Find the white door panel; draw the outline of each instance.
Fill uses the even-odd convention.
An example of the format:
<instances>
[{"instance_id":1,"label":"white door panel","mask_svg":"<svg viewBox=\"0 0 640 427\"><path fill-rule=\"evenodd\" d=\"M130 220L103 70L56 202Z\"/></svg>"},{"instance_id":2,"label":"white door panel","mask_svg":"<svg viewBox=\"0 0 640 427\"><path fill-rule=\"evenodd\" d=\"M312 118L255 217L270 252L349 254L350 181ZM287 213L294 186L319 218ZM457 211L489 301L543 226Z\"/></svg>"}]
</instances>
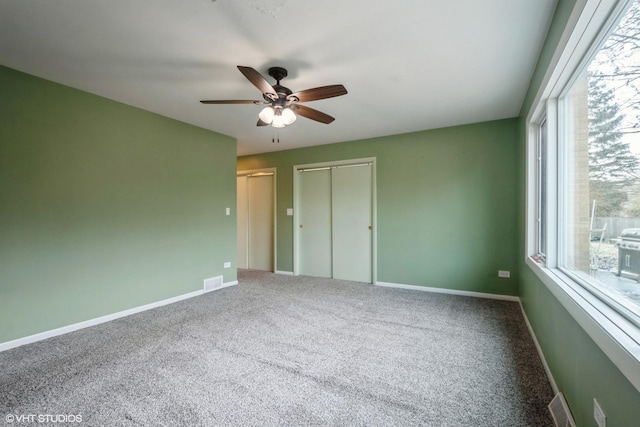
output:
<instances>
[{"instance_id":1,"label":"white door panel","mask_svg":"<svg viewBox=\"0 0 640 427\"><path fill-rule=\"evenodd\" d=\"M331 260L331 173L329 169L323 170L299 172L300 192L298 223L299 249L298 253L299 259L299 274L320 277L332 277Z\"/></svg>"},{"instance_id":2,"label":"white door panel","mask_svg":"<svg viewBox=\"0 0 640 427\"><path fill-rule=\"evenodd\" d=\"M337 279L348 280L371 283L372 279L371 251L372 239L372 165L359 165L357 166L336 168L332 170L332 226L333 248L333 277Z\"/></svg>"},{"instance_id":3,"label":"white door panel","mask_svg":"<svg viewBox=\"0 0 640 427\"><path fill-rule=\"evenodd\" d=\"M267 271L273 271L273 244L274 240L273 217L273 175L247 176L248 210L248 268Z\"/></svg>"},{"instance_id":4,"label":"white door panel","mask_svg":"<svg viewBox=\"0 0 640 427\"><path fill-rule=\"evenodd\" d=\"M237 267L244 269L248 268L248 254L247 250L248 242L248 221L247 206L248 202L247 193L247 176L239 176L237 179L237 258Z\"/></svg>"}]
</instances>

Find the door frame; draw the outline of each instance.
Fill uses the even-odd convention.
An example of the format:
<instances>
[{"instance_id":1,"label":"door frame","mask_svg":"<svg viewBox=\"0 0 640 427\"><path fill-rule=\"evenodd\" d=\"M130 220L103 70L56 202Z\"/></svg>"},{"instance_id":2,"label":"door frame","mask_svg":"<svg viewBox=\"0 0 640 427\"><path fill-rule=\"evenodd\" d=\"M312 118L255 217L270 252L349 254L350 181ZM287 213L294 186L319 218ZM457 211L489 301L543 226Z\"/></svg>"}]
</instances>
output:
<instances>
[{"instance_id":1,"label":"door frame","mask_svg":"<svg viewBox=\"0 0 640 427\"><path fill-rule=\"evenodd\" d=\"M273 245L272 249L273 253L273 259L272 272L276 272L277 260L277 220L276 216L277 212L277 168L268 168L245 170L238 170L236 176L237 177L248 177L254 175L258 176L261 175L266 175L273 174L273 210L272 214L273 222ZM247 255L249 246L248 237L248 232L247 234L247 240L245 243L247 250ZM248 215L247 216L247 222L246 226L248 231ZM236 198L237 196L237 187L236 189ZM248 258L247 260L247 267L248 265ZM237 232L236 234L236 240L237 238ZM236 209L237 211L237 204Z\"/></svg>"},{"instance_id":2,"label":"door frame","mask_svg":"<svg viewBox=\"0 0 640 427\"><path fill-rule=\"evenodd\" d=\"M371 276L373 285L377 282L377 184L376 157L362 158L296 165L293 166L293 276L299 275L299 226L299 214L300 200L299 193L300 189L299 176L299 171L306 169L318 169L339 167L366 163L370 163L372 167L372 203L371 210L372 220L371 259Z\"/></svg>"}]
</instances>

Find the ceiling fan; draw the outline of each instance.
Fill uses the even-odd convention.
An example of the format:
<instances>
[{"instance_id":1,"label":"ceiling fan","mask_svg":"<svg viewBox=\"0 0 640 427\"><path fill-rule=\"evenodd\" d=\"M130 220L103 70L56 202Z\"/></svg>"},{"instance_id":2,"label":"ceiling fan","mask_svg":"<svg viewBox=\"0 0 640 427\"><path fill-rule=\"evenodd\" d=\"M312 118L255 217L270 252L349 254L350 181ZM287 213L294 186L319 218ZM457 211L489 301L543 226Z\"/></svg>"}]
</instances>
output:
<instances>
[{"instance_id":1,"label":"ceiling fan","mask_svg":"<svg viewBox=\"0 0 640 427\"><path fill-rule=\"evenodd\" d=\"M280 85L280 81L288 75L287 69L280 67L270 67L267 73L276 80L276 84L272 85L257 71L251 67L237 66L240 72L255 86L262 92L263 100L200 100L204 104L244 104L267 105L259 114L258 126L266 126L270 125L276 128L282 128L293 123L299 115L318 122L328 124L334 121L334 118L320 111L300 104L301 103L335 97L347 94L347 91L343 85L333 85L318 87L293 93L289 88Z\"/></svg>"}]
</instances>

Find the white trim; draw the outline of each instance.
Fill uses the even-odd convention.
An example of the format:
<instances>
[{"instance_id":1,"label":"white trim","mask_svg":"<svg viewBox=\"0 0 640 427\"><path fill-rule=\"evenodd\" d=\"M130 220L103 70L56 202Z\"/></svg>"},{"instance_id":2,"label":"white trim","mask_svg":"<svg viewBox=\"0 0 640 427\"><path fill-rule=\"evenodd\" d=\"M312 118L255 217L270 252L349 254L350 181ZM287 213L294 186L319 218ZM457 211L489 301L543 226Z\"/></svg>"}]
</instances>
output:
<instances>
[{"instance_id":1,"label":"white trim","mask_svg":"<svg viewBox=\"0 0 640 427\"><path fill-rule=\"evenodd\" d=\"M294 275L292 271L286 271L276 270L275 273L276 274L291 276L293 276Z\"/></svg>"},{"instance_id":2,"label":"white trim","mask_svg":"<svg viewBox=\"0 0 640 427\"><path fill-rule=\"evenodd\" d=\"M234 286L239 284L238 280L236 280L234 281L222 283L224 284L220 287L215 290L217 290L229 287Z\"/></svg>"},{"instance_id":3,"label":"white trim","mask_svg":"<svg viewBox=\"0 0 640 427\"><path fill-rule=\"evenodd\" d=\"M552 388L554 395L558 394L559 390L547 361L534 331L526 313L523 306L521 301L519 301L520 308L525 321L525 323L534 342L537 351L542 363L548 379Z\"/></svg>"},{"instance_id":4,"label":"white trim","mask_svg":"<svg viewBox=\"0 0 640 427\"><path fill-rule=\"evenodd\" d=\"M547 220L545 225L546 241L546 265L557 265L558 253L557 238L558 233L559 183L560 178L558 174L560 159L558 153L558 141L559 137L558 132L559 128L558 123L558 100L554 98L547 100L546 104L547 136L547 144L546 181L547 185L546 216Z\"/></svg>"},{"instance_id":5,"label":"white trim","mask_svg":"<svg viewBox=\"0 0 640 427\"><path fill-rule=\"evenodd\" d=\"M430 287L425 286L401 284L377 281L375 284L377 286L413 290L429 292L462 296L466 296L499 300L518 302L520 301L519 297L515 296L495 294L467 291L455 290L451 289Z\"/></svg>"},{"instance_id":6,"label":"white trim","mask_svg":"<svg viewBox=\"0 0 640 427\"><path fill-rule=\"evenodd\" d=\"M72 332L104 323L121 318L163 306L191 298L203 295L205 292L201 290L196 291L129 309L92 319L73 324L6 342L0 343L0 352L14 348ZM238 284L238 280L230 282L224 283L222 287L216 289L216 290L231 286Z\"/></svg>"},{"instance_id":7,"label":"white trim","mask_svg":"<svg viewBox=\"0 0 640 427\"><path fill-rule=\"evenodd\" d=\"M588 34L586 31L591 19L584 19L585 15L595 17L597 11L600 16L609 12L615 0L576 0L575 4L542 80L526 119L529 124L541 115L541 110L544 106L544 99L559 97L562 89L568 81L584 56L573 54L578 50L584 50L583 45L588 43L587 38L595 36L592 28Z\"/></svg>"}]
</instances>

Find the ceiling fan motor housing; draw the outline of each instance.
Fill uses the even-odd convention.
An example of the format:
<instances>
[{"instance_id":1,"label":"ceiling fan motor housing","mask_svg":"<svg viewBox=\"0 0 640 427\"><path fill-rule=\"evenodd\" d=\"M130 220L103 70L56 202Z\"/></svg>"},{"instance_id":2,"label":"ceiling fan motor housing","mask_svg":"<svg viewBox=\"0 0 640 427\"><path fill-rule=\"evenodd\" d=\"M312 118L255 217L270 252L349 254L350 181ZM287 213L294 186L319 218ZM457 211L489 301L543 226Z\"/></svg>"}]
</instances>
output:
<instances>
[{"instance_id":1,"label":"ceiling fan motor housing","mask_svg":"<svg viewBox=\"0 0 640 427\"><path fill-rule=\"evenodd\" d=\"M281 67L270 67L268 70L268 74L272 77L278 82L289 75L286 69Z\"/></svg>"},{"instance_id":2,"label":"ceiling fan motor housing","mask_svg":"<svg viewBox=\"0 0 640 427\"><path fill-rule=\"evenodd\" d=\"M271 86L275 89L279 99L275 101L276 106L279 101L293 93L289 88L280 85L280 80L281 80L289 75L286 69L281 67L272 67L268 69L268 74L275 79L277 83ZM284 106L284 101L282 103Z\"/></svg>"}]
</instances>

